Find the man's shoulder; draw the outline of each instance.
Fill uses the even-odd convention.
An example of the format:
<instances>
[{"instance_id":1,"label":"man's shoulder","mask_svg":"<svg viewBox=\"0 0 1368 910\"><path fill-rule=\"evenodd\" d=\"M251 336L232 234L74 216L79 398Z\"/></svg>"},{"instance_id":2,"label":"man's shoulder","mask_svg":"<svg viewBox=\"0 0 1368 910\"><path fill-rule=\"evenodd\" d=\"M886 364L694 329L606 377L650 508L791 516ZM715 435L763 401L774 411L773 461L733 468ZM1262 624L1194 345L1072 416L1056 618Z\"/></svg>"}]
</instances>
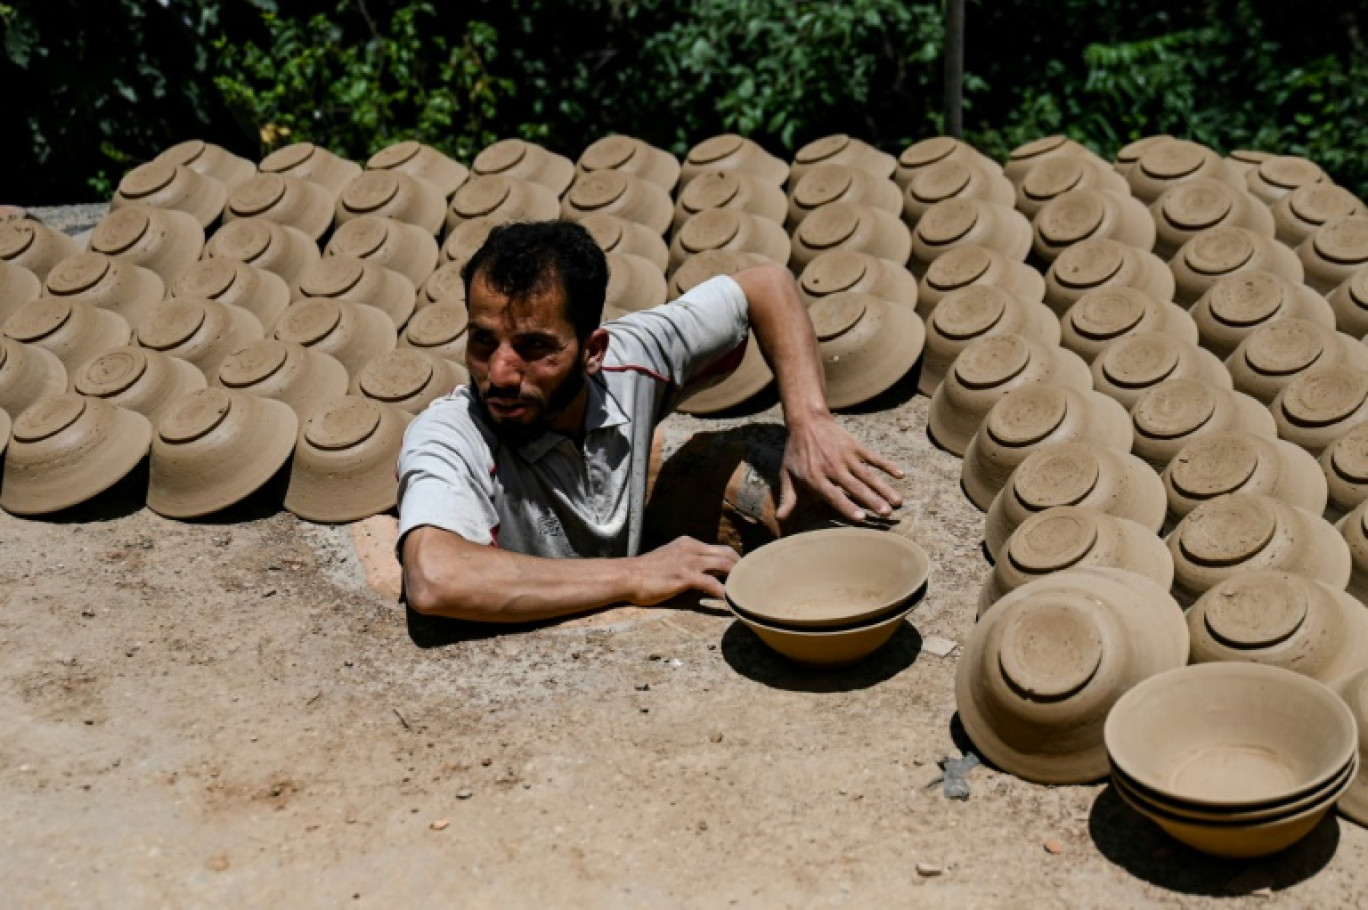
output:
<instances>
[{"instance_id":1,"label":"man's shoulder","mask_svg":"<svg viewBox=\"0 0 1368 910\"><path fill-rule=\"evenodd\" d=\"M468 457L473 455L491 459L495 436L482 416L468 386L461 386L449 394L435 400L412 420L404 436L405 451L421 447L440 446L459 449Z\"/></svg>"}]
</instances>

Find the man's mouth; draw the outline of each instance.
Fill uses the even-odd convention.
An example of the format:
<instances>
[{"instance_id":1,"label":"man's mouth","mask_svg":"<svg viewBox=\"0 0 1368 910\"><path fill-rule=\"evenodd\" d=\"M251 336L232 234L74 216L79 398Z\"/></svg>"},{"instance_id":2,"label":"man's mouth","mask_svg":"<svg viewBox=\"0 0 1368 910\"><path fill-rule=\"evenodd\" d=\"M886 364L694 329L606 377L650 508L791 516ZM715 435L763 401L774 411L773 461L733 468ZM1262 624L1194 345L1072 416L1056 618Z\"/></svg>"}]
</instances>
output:
<instances>
[{"instance_id":1,"label":"man's mouth","mask_svg":"<svg viewBox=\"0 0 1368 910\"><path fill-rule=\"evenodd\" d=\"M527 412L529 408L527 402L515 400L502 400L495 399L486 401L487 406L491 412L498 416L508 418L515 418L521 416Z\"/></svg>"}]
</instances>

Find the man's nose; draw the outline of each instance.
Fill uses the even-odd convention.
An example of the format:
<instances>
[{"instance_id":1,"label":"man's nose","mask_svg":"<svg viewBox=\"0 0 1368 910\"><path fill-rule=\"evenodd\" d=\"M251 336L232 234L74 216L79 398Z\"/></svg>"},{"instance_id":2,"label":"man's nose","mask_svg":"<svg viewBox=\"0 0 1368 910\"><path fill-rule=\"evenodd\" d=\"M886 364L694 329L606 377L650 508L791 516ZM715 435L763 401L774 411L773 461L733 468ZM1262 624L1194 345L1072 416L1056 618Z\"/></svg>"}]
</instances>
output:
<instances>
[{"instance_id":1,"label":"man's nose","mask_svg":"<svg viewBox=\"0 0 1368 910\"><path fill-rule=\"evenodd\" d=\"M511 386L515 387L520 386L522 373L522 362L514 350L508 345L500 345L494 352L490 359L489 381L496 386L506 387Z\"/></svg>"}]
</instances>

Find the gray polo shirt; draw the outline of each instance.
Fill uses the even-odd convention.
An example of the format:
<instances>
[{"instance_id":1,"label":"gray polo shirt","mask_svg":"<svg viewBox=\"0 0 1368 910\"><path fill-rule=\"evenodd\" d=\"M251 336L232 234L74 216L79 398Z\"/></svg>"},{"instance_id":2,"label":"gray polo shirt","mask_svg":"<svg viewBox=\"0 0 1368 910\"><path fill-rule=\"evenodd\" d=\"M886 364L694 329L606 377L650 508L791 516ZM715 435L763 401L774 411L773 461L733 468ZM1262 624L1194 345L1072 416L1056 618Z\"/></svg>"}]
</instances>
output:
<instances>
[{"instance_id":1,"label":"gray polo shirt","mask_svg":"<svg viewBox=\"0 0 1368 910\"><path fill-rule=\"evenodd\" d=\"M543 557L618 557L638 554L653 429L673 408L681 389L736 365L748 333L748 305L742 289L732 278L720 276L701 284L676 301L648 311L630 313L605 325L610 338L602 372L587 382L588 403L582 444L552 431L516 447L500 441L468 386L434 402L407 427L399 459L400 545L408 531L424 525L449 530L472 542Z\"/></svg>"}]
</instances>

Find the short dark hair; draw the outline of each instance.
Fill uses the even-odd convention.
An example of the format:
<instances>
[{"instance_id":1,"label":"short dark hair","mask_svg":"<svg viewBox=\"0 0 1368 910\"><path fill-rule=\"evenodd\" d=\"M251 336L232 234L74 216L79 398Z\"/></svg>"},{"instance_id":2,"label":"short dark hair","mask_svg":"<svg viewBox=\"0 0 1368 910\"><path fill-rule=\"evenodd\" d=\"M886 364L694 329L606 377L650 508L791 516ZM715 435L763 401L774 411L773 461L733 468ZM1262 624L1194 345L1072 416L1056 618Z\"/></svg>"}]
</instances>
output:
<instances>
[{"instance_id":1,"label":"short dark hair","mask_svg":"<svg viewBox=\"0 0 1368 910\"><path fill-rule=\"evenodd\" d=\"M605 255L587 230L578 223L567 221L540 221L503 224L492 228L485 242L463 267L461 273L468 299L473 277L480 273L492 289L512 299L523 299L552 290L557 280L565 293L568 319L574 327L577 338L582 341L601 326L609 270Z\"/></svg>"}]
</instances>

